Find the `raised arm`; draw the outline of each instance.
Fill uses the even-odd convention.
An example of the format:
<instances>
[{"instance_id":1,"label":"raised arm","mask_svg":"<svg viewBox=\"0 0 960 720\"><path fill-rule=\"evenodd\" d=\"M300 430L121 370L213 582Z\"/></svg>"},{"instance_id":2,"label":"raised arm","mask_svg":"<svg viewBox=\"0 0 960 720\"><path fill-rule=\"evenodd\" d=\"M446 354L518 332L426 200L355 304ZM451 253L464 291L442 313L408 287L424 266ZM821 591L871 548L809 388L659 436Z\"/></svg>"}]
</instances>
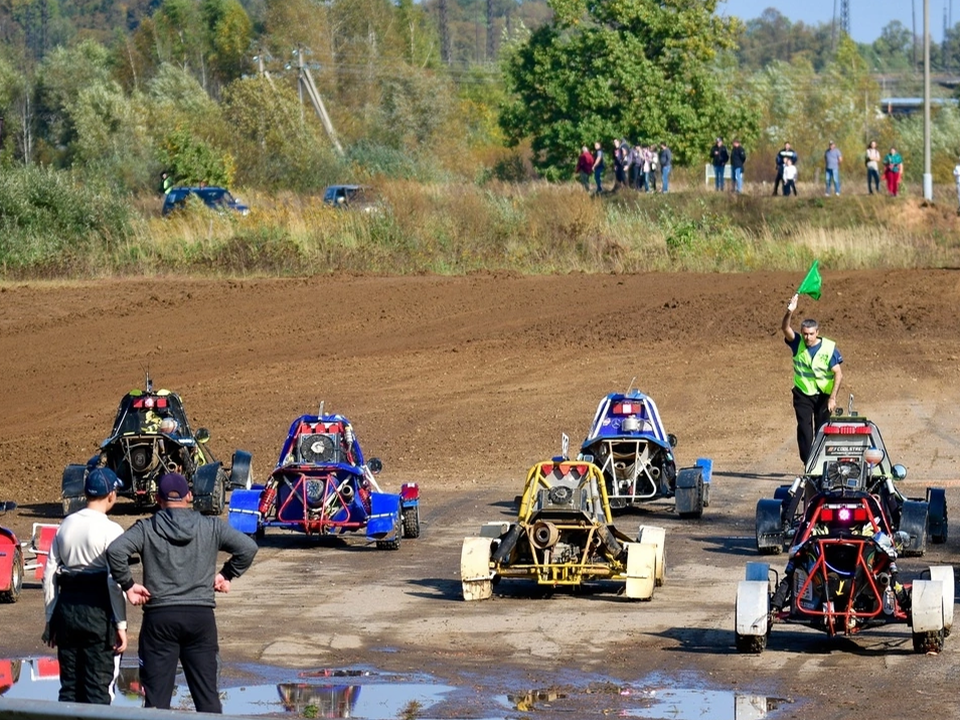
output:
<instances>
[{"instance_id":1,"label":"raised arm","mask_svg":"<svg viewBox=\"0 0 960 720\"><path fill-rule=\"evenodd\" d=\"M791 326L791 322L793 313L796 309L800 295L795 294L789 302L784 317L783 317L781 329L785 338L788 342L793 342L796 336Z\"/></svg>"}]
</instances>

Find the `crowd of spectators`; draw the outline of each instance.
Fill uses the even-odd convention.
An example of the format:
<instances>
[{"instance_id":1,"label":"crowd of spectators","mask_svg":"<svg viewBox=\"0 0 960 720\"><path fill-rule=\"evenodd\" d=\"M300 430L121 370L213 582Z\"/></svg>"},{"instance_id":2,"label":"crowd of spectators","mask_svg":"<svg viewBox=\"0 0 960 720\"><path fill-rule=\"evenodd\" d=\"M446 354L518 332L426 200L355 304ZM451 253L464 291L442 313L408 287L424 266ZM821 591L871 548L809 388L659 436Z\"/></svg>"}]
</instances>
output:
<instances>
[{"instance_id":1,"label":"crowd of spectators","mask_svg":"<svg viewBox=\"0 0 960 720\"><path fill-rule=\"evenodd\" d=\"M645 192L659 192L667 193L674 155L666 142L648 145L634 144L623 138L613 139L610 155L614 172L614 183L610 191L627 188ZM730 191L739 194L743 193L747 153L739 139L734 139L730 148L726 146L722 137L717 137L709 152L709 164L708 169L712 169L715 191L724 191L728 163L733 182ZM891 196L899 195L903 172L903 158L893 146L882 159L876 141L870 141L863 156L868 193L880 192L880 168L882 164L887 193ZM579 180L587 192L591 191L591 174L593 178L593 192L600 194L606 191L603 186L603 176L606 169L606 160L602 143L597 140L592 153L586 145L582 146L575 171ZM776 174L772 195L796 196L799 176L799 155L787 141L775 156ZM840 195L841 188L840 171L844 156L832 140L824 152L824 165L825 195ZM956 173L958 188L958 203L960 203L960 164Z\"/></svg>"}]
</instances>

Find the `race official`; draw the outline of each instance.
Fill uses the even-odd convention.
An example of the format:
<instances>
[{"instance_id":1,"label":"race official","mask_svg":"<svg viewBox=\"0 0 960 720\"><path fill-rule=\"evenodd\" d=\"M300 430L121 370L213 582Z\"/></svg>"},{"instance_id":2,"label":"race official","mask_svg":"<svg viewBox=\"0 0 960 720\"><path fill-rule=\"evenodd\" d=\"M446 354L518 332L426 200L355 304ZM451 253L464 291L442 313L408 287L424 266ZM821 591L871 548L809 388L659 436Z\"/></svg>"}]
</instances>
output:
<instances>
[{"instance_id":1,"label":"race official","mask_svg":"<svg viewBox=\"0 0 960 720\"><path fill-rule=\"evenodd\" d=\"M43 639L49 646L57 648L60 672L59 701L109 705L113 698L121 655L127 647L125 601L120 588L109 573L106 555L108 545L124 532L120 525L108 519L106 514L117 501L118 477L108 468L96 468L86 475L84 490L88 506L64 518L52 543L45 568L43 583L46 623Z\"/></svg>"},{"instance_id":2,"label":"race official","mask_svg":"<svg viewBox=\"0 0 960 720\"><path fill-rule=\"evenodd\" d=\"M807 463L816 431L827 422L836 405L836 399L842 380L841 364L843 359L834 341L819 336L819 327L816 320L806 319L802 321L799 335L791 328L792 318L800 297L795 294L790 301L782 321L782 330L785 341L792 351L794 372L793 403L797 421L797 441L800 458L803 463Z\"/></svg>"},{"instance_id":3,"label":"race official","mask_svg":"<svg viewBox=\"0 0 960 720\"><path fill-rule=\"evenodd\" d=\"M233 579L238 577L250 567L257 551L256 542L217 517L204 516L192 509L192 494L184 476L170 472L161 478L158 487L159 510L150 518L141 519L111 544L107 552L109 566L132 604L145 606L139 642L140 681L145 691L145 707L169 709L179 660L197 711L221 713L222 707L217 687L218 637L214 613L216 592L228 593ZM130 558L139 554L143 565L143 584L135 583L130 570ZM218 552L222 550L232 555L217 573Z\"/></svg>"}]
</instances>

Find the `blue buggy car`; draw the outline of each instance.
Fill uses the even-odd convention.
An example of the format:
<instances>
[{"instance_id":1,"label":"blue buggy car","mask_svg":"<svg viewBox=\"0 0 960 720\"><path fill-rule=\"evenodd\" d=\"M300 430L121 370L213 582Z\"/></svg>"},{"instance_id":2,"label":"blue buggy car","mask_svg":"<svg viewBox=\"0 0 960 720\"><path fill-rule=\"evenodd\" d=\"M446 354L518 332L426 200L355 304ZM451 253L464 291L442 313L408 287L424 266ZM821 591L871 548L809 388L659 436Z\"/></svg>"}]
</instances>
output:
<instances>
[{"instance_id":1,"label":"blue buggy car","mask_svg":"<svg viewBox=\"0 0 960 720\"><path fill-rule=\"evenodd\" d=\"M693 467L677 469L673 451L677 443L676 436L666 433L654 400L636 389L624 393L612 393L600 400L589 434L582 444L579 457L599 466L603 474L611 509L621 509L673 497L677 514L685 518L699 518L709 503L709 491L712 474L712 460L699 457Z\"/></svg>"},{"instance_id":2,"label":"blue buggy car","mask_svg":"<svg viewBox=\"0 0 960 720\"><path fill-rule=\"evenodd\" d=\"M229 522L231 526L255 537L262 537L266 528L274 527L320 536L361 531L381 549L398 550L402 537L415 538L420 535L419 488L416 483L403 484L399 494L384 493L374 477L383 467L379 459L365 460L349 419L339 414L325 415L321 406L320 414L299 416L291 425L277 464L265 485L254 485L248 490L234 490L229 505Z\"/></svg>"}]
</instances>

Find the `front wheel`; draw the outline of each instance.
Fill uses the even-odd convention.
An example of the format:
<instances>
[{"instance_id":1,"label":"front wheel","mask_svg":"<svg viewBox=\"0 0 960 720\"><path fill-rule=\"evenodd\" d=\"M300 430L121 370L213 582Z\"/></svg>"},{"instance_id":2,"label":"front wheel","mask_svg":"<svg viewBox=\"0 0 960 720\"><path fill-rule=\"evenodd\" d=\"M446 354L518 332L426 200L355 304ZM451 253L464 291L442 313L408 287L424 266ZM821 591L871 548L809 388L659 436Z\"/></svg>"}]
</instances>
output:
<instances>
[{"instance_id":1,"label":"front wheel","mask_svg":"<svg viewBox=\"0 0 960 720\"><path fill-rule=\"evenodd\" d=\"M24 562L21 547L15 547L13 561L10 574L10 586L8 590L0 593L0 602L5 603L15 603L19 599L22 588L24 569Z\"/></svg>"},{"instance_id":2,"label":"front wheel","mask_svg":"<svg viewBox=\"0 0 960 720\"><path fill-rule=\"evenodd\" d=\"M919 654L935 653L938 654L943 651L945 634L944 629L937 631L921 632L912 634L914 651Z\"/></svg>"},{"instance_id":3,"label":"front wheel","mask_svg":"<svg viewBox=\"0 0 960 720\"><path fill-rule=\"evenodd\" d=\"M376 546L378 550L385 550L392 551L400 549L401 539L400 533L398 534L394 540L376 540Z\"/></svg>"}]
</instances>

